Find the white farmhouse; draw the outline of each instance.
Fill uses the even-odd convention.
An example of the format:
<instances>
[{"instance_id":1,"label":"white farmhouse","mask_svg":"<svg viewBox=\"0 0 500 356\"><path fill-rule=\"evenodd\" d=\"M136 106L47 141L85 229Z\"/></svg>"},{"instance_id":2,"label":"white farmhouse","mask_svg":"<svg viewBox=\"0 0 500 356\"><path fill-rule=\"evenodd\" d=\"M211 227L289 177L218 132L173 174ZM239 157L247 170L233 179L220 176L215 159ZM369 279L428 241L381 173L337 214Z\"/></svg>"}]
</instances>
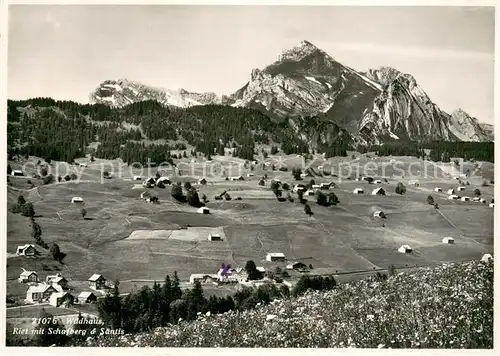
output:
<instances>
[{"instance_id":1,"label":"white farmhouse","mask_svg":"<svg viewBox=\"0 0 500 356\"><path fill-rule=\"evenodd\" d=\"M385 190L383 188L379 187L380 188L377 188L372 191L372 195L386 195Z\"/></svg>"},{"instance_id":2,"label":"white farmhouse","mask_svg":"<svg viewBox=\"0 0 500 356\"><path fill-rule=\"evenodd\" d=\"M20 170L14 170L11 172L11 176L24 176L24 173Z\"/></svg>"},{"instance_id":3,"label":"white farmhouse","mask_svg":"<svg viewBox=\"0 0 500 356\"><path fill-rule=\"evenodd\" d=\"M209 214L210 212L209 208L205 207L200 207L197 211L198 213L203 214Z\"/></svg>"},{"instance_id":4,"label":"white farmhouse","mask_svg":"<svg viewBox=\"0 0 500 356\"><path fill-rule=\"evenodd\" d=\"M403 253L411 253L412 251L411 247L408 245L402 245L398 250L398 252Z\"/></svg>"},{"instance_id":5,"label":"white farmhouse","mask_svg":"<svg viewBox=\"0 0 500 356\"><path fill-rule=\"evenodd\" d=\"M445 237L442 239L442 243L447 244L454 244L455 241L454 238L450 237Z\"/></svg>"},{"instance_id":6,"label":"white farmhouse","mask_svg":"<svg viewBox=\"0 0 500 356\"><path fill-rule=\"evenodd\" d=\"M419 186L419 181L417 180L410 180L409 183L410 184L408 185Z\"/></svg>"},{"instance_id":7,"label":"white farmhouse","mask_svg":"<svg viewBox=\"0 0 500 356\"><path fill-rule=\"evenodd\" d=\"M482 262L489 262L487 261L493 260L493 256L490 254L484 254L481 259Z\"/></svg>"},{"instance_id":8,"label":"white farmhouse","mask_svg":"<svg viewBox=\"0 0 500 356\"><path fill-rule=\"evenodd\" d=\"M73 197L71 201L71 203L81 203L85 202L83 200L83 198L79 197Z\"/></svg>"},{"instance_id":9,"label":"white farmhouse","mask_svg":"<svg viewBox=\"0 0 500 356\"><path fill-rule=\"evenodd\" d=\"M439 187L435 187L434 190L436 192L442 192L442 188Z\"/></svg>"},{"instance_id":10,"label":"white farmhouse","mask_svg":"<svg viewBox=\"0 0 500 356\"><path fill-rule=\"evenodd\" d=\"M354 189L353 193L356 194L364 194L364 192L362 188L357 188L355 189Z\"/></svg>"},{"instance_id":11,"label":"white farmhouse","mask_svg":"<svg viewBox=\"0 0 500 356\"><path fill-rule=\"evenodd\" d=\"M280 261L284 261L285 260L285 256L283 253L279 252L274 252L276 253L268 253L266 256L266 260L270 262Z\"/></svg>"},{"instance_id":12,"label":"white farmhouse","mask_svg":"<svg viewBox=\"0 0 500 356\"><path fill-rule=\"evenodd\" d=\"M216 233L212 234L209 234L207 239L210 241L222 241L222 238L220 234L215 234Z\"/></svg>"}]
</instances>

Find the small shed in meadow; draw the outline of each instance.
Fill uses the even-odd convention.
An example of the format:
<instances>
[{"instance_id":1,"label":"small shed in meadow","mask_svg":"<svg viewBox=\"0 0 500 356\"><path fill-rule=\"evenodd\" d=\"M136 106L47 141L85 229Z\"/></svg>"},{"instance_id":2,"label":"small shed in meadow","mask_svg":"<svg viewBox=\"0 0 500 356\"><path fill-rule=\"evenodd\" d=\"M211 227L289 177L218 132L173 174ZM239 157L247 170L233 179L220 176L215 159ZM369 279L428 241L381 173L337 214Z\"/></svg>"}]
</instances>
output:
<instances>
[{"instance_id":1,"label":"small shed in meadow","mask_svg":"<svg viewBox=\"0 0 500 356\"><path fill-rule=\"evenodd\" d=\"M482 262L487 262L491 260L493 260L493 256L491 254L487 253L488 254L484 254L481 259Z\"/></svg>"},{"instance_id":2,"label":"small shed in meadow","mask_svg":"<svg viewBox=\"0 0 500 356\"><path fill-rule=\"evenodd\" d=\"M268 253L266 256L266 260L270 262L279 261L283 261L285 260L285 256L283 253L279 252L275 252L273 253Z\"/></svg>"},{"instance_id":3,"label":"small shed in meadow","mask_svg":"<svg viewBox=\"0 0 500 356\"><path fill-rule=\"evenodd\" d=\"M220 234L212 233L214 234L209 234L207 238L210 241L222 241L222 238Z\"/></svg>"},{"instance_id":4,"label":"small shed in meadow","mask_svg":"<svg viewBox=\"0 0 500 356\"><path fill-rule=\"evenodd\" d=\"M442 239L442 243L447 244L454 244L455 241L453 237L445 237Z\"/></svg>"},{"instance_id":5,"label":"small shed in meadow","mask_svg":"<svg viewBox=\"0 0 500 356\"><path fill-rule=\"evenodd\" d=\"M380 188L377 188L372 191L372 195L386 195L385 190L383 188L379 187Z\"/></svg>"},{"instance_id":6,"label":"small shed in meadow","mask_svg":"<svg viewBox=\"0 0 500 356\"><path fill-rule=\"evenodd\" d=\"M200 207L197 211L198 213L203 214L209 214L210 212L209 208L205 207Z\"/></svg>"},{"instance_id":7,"label":"small shed in meadow","mask_svg":"<svg viewBox=\"0 0 500 356\"><path fill-rule=\"evenodd\" d=\"M402 245L398 250L398 252L403 253L410 253L412 252L412 248L408 245Z\"/></svg>"},{"instance_id":8,"label":"small shed in meadow","mask_svg":"<svg viewBox=\"0 0 500 356\"><path fill-rule=\"evenodd\" d=\"M374 217L379 218L386 218L386 216L384 212L382 211L375 211L373 215Z\"/></svg>"}]
</instances>

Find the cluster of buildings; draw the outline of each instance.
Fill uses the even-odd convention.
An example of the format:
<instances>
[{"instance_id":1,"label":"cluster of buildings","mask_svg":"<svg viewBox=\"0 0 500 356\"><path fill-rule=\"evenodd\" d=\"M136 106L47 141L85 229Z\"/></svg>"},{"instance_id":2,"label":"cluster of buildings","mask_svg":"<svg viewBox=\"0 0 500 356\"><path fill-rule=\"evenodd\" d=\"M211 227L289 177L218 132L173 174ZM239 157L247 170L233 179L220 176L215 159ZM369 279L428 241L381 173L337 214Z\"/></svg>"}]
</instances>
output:
<instances>
[{"instance_id":1,"label":"cluster of buildings","mask_svg":"<svg viewBox=\"0 0 500 356\"><path fill-rule=\"evenodd\" d=\"M41 281L37 272L24 270L18 278L18 282L28 284L29 287L26 293L26 301L30 303L48 303L56 307L66 307L75 303L82 304L95 302L97 299L96 291L100 293L106 290L106 280L101 274L93 274L88 280L88 286L92 291L83 291L75 297L70 291L68 280L59 273L55 275L48 275L45 279Z\"/></svg>"},{"instance_id":2,"label":"cluster of buildings","mask_svg":"<svg viewBox=\"0 0 500 356\"><path fill-rule=\"evenodd\" d=\"M333 182L328 183L312 184L311 189L307 189L306 185L302 184L295 184L292 190L296 193L300 191L302 191L304 196L314 196L316 191L319 190L328 190L332 187L334 187L337 185Z\"/></svg>"},{"instance_id":3,"label":"cluster of buildings","mask_svg":"<svg viewBox=\"0 0 500 356\"><path fill-rule=\"evenodd\" d=\"M222 283L243 283L247 282L247 275L243 268L240 267L234 268L223 263L218 271L213 274L191 274L189 281L192 284L199 282L203 284L211 284L218 285ZM286 258L284 254L280 252L271 252L266 255L266 261L271 262L285 262ZM288 264L287 269L296 269L305 268L305 266L299 262ZM256 268L263 278L267 270L261 266L257 266ZM220 239L220 235L213 234L209 235L209 239Z\"/></svg>"}]
</instances>

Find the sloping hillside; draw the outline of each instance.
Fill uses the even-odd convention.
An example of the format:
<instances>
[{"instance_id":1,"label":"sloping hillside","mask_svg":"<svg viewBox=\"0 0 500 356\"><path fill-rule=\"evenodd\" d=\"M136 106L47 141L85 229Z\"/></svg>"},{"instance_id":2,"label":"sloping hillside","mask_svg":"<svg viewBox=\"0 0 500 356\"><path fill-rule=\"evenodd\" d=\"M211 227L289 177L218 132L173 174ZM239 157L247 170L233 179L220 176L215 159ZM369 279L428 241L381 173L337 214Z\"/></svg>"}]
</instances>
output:
<instances>
[{"instance_id":1,"label":"sloping hillside","mask_svg":"<svg viewBox=\"0 0 500 356\"><path fill-rule=\"evenodd\" d=\"M309 292L298 298L280 299L250 311L211 316L200 316L196 322L184 323L166 328L160 328L148 333L93 338L86 341L86 346L193 347L324 347L397 348L493 348L493 263L474 261L460 264L450 264L409 273L399 273L382 282L369 281L365 280L341 285L329 293Z\"/></svg>"}]
</instances>

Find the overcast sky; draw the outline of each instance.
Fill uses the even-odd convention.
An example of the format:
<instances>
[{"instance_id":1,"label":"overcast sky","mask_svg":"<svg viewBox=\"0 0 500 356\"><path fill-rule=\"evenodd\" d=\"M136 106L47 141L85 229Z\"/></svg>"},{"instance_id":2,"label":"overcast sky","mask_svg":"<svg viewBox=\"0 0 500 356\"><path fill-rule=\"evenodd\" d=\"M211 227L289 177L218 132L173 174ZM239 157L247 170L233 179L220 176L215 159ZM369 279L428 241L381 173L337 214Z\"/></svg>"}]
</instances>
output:
<instances>
[{"instance_id":1,"label":"overcast sky","mask_svg":"<svg viewBox=\"0 0 500 356\"><path fill-rule=\"evenodd\" d=\"M88 103L88 96L103 80L125 78L149 85L200 92L212 91L218 94L230 94L248 82L252 68L262 68L276 60L279 53L304 39L324 50L337 60L357 70L390 66L413 75L434 102L446 111L462 108L481 122L493 123L494 53L494 8L426 7L395 7L213 6L10 6L9 17L8 77L8 96L12 99L46 96Z\"/></svg>"}]
</instances>

